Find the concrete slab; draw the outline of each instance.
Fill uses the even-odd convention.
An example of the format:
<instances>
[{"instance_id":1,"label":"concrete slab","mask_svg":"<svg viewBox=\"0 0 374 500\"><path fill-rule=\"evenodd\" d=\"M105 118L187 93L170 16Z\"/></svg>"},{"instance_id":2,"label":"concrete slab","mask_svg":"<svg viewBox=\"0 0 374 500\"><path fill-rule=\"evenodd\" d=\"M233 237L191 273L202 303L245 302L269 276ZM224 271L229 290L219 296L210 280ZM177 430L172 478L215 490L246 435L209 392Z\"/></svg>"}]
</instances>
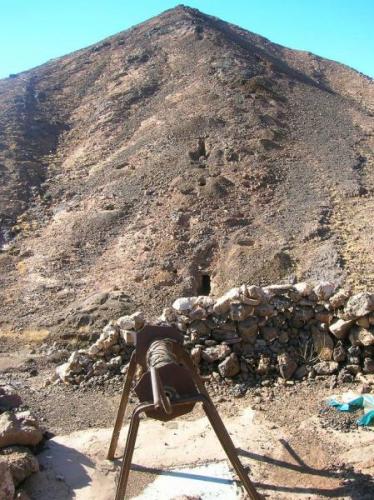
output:
<instances>
[{"instance_id":1,"label":"concrete slab","mask_svg":"<svg viewBox=\"0 0 374 500\"><path fill-rule=\"evenodd\" d=\"M206 500L238 500L244 498L242 490L234 480L226 462L218 462L195 467L184 468L161 472L154 482L147 486L142 494L134 497L134 500L148 500L163 499L167 500L183 495L200 498Z\"/></svg>"},{"instance_id":2,"label":"concrete slab","mask_svg":"<svg viewBox=\"0 0 374 500\"><path fill-rule=\"evenodd\" d=\"M351 498L354 485L345 485L335 469L329 468L329 450L340 448L336 463L352 464L367 474L372 474L373 434L367 431L347 433L322 429L317 416L310 417L297 425L291 438L285 429L268 424L259 413L255 419L253 411L248 406L225 416L224 421L238 449L244 465L250 467L250 476L260 491L270 500L315 500L328 497ZM126 499L141 500L167 500L182 495L198 498L240 499L240 488L233 482L228 461L205 417L194 420L180 419L165 423L142 419L131 469ZM111 429L90 429L53 438L39 457L43 470L26 481L25 487L32 500L113 500L121 461L108 462L105 458L111 435ZM118 457L123 452L127 429L125 425L119 444ZM358 488L362 481L362 473L352 473L352 481L357 481ZM372 498L369 493L359 498Z\"/></svg>"},{"instance_id":3,"label":"concrete slab","mask_svg":"<svg viewBox=\"0 0 374 500\"><path fill-rule=\"evenodd\" d=\"M134 455L133 464L130 474L127 497L142 500L167 500L183 494L209 499L239 499L240 489L233 480L226 457L206 418L200 418L194 421L178 420L165 423L142 419ZM66 436L57 436L48 442L44 451L38 456L43 470L26 481L26 490L33 499L42 500L93 500L113 500L117 476L119 472L120 460L109 462L105 458L111 434L111 429L90 429L83 431L78 431ZM253 413L249 408L226 423L235 443L248 449L250 441L262 431L252 423ZM127 425L123 430L119 444L118 455L123 452L127 429ZM249 434L239 433L245 425Z\"/></svg>"}]
</instances>

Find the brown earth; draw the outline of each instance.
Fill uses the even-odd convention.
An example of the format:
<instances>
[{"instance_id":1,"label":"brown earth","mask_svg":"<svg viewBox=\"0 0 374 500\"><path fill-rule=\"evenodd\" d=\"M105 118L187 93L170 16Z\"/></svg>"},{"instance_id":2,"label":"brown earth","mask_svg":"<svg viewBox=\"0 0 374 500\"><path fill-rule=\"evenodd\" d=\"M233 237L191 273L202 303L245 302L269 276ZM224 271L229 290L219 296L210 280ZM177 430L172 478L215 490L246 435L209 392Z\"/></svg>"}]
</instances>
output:
<instances>
[{"instance_id":1,"label":"brown earth","mask_svg":"<svg viewBox=\"0 0 374 500\"><path fill-rule=\"evenodd\" d=\"M67 334L78 331L83 335L101 327L106 320L139 307L153 316L176 296L206 292L210 285L213 294L243 282L262 284L306 278L326 278L360 288L374 288L373 239L373 137L374 81L345 66L308 53L287 49L266 39L187 7L179 6L148 21L87 48L0 81L0 321L2 335L24 330L37 337L49 331Z\"/></svg>"}]
</instances>

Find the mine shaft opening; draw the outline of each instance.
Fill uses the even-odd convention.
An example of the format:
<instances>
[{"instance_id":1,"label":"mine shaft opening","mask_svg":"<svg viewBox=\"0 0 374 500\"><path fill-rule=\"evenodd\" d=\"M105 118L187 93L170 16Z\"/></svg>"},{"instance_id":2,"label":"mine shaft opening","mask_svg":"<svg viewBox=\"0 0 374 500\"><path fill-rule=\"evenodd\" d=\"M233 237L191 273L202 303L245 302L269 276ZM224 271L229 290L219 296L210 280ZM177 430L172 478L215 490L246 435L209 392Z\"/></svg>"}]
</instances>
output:
<instances>
[{"instance_id":1,"label":"mine shaft opening","mask_svg":"<svg viewBox=\"0 0 374 500\"><path fill-rule=\"evenodd\" d=\"M198 289L198 295L210 295L211 289L211 282L210 275L208 274L202 274L200 277L200 281Z\"/></svg>"}]
</instances>

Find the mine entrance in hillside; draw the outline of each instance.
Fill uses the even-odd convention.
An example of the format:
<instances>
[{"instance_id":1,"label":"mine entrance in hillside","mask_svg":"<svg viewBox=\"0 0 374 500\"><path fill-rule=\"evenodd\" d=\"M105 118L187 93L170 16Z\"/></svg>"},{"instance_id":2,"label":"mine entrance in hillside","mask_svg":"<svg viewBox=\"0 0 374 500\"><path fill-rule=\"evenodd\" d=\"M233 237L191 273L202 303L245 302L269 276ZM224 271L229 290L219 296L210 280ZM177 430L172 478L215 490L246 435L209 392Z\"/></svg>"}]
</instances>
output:
<instances>
[{"instance_id":1,"label":"mine entrance in hillside","mask_svg":"<svg viewBox=\"0 0 374 500\"><path fill-rule=\"evenodd\" d=\"M210 295L211 289L211 282L210 275L205 273L200 275L199 280L200 280L199 285L197 291L198 295Z\"/></svg>"}]
</instances>

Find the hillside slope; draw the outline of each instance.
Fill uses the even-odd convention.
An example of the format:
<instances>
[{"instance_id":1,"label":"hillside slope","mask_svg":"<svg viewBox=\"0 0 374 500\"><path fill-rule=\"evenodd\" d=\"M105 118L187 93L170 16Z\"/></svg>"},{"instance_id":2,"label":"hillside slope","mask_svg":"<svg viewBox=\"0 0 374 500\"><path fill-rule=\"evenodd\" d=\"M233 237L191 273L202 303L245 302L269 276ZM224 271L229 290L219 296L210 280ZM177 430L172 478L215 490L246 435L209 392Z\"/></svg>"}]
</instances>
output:
<instances>
[{"instance_id":1,"label":"hillside slope","mask_svg":"<svg viewBox=\"0 0 374 500\"><path fill-rule=\"evenodd\" d=\"M78 329L83 332L116 313L141 307L153 315L177 295L220 292L242 282L264 284L281 280L326 278L358 288L374 288L373 229L374 189L373 141L374 81L350 68L308 53L290 50L242 29L181 5L148 21L104 41L0 82L0 327L3 332L26 328L43 328L64 333Z\"/></svg>"}]
</instances>

